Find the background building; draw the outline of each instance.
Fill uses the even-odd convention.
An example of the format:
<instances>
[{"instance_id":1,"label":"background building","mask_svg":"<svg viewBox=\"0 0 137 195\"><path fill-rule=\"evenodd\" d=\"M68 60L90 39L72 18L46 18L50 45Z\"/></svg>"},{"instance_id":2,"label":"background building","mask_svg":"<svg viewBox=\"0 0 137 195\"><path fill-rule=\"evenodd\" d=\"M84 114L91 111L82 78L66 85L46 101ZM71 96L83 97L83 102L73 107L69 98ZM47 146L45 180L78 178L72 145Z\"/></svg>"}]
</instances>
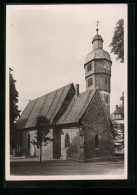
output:
<instances>
[{"instance_id":1,"label":"background building","mask_svg":"<svg viewBox=\"0 0 137 195\"><path fill-rule=\"evenodd\" d=\"M122 101L122 104L118 106L119 105L116 105L116 109L115 110L111 115L111 119L114 127L115 137L115 154L118 155L122 155L123 157L124 153L124 93L123 91L121 98L120 96L120 100Z\"/></svg>"}]
</instances>

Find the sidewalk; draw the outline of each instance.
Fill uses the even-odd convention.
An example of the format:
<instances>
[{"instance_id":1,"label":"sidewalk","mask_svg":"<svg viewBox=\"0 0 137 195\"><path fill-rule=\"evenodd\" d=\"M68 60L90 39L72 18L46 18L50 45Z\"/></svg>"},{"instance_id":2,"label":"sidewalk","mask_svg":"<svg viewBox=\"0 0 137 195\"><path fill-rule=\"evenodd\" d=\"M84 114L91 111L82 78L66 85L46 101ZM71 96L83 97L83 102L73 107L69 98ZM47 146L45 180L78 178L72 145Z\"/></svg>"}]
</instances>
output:
<instances>
[{"instance_id":1,"label":"sidewalk","mask_svg":"<svg viewBox=\"0 0 137 195\"><path fill-rule=\"evenodd\" d=\"M124 163L123 159L118 159L115 161L109 161L93 162L79 162L75 160L62 160L58 159L48 160L42 160L41 164L39 158L23 158L13 157L15 158L11 158L10 164L12 165L10 166L27 166L25 165L30 166L57 166L55 165L60 166L73 166L77 165L80 166L84 164L90 164L101 165L118 164L124 164Z\"/></svg>"}]
</instances>

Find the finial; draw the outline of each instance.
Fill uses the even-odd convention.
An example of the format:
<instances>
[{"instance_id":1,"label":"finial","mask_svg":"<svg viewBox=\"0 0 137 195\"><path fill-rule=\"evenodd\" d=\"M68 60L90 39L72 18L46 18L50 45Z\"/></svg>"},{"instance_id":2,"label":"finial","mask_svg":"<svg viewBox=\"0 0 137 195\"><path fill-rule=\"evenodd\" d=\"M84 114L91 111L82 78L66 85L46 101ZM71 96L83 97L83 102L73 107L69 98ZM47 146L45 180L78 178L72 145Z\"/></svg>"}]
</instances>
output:
<instances>
[{"instance_id":1,"label":"finial","mask_svg":"<svg viewBox=\"0 0 137 195\"><path fill-rule=\"evenodd\" d=\"M97 26L96 24L97 27L96 32L97 30L97 34L98 36L98 31L99 31L98 27L99 21L97 21Z\"/></svg>"}]
</instances>

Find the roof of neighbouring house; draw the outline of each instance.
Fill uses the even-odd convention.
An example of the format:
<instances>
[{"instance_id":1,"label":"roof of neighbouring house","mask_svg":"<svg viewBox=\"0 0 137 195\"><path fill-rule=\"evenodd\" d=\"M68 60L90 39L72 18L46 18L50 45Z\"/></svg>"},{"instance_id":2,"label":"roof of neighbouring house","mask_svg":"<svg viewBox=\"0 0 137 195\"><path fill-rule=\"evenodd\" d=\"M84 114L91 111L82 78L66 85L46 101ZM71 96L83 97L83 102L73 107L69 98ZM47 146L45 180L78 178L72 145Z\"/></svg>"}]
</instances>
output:
<instances>
[{"instance_id":1,"label":"roof of neighbouring house","mask_svg":"<svg viewBox=\"0 0 137 195\"><path fill-rule=\"evenodd\" d=\"M111 114L116 114L114 115L119 114L123 114L124 112L124 107L122 105L121 107L117 107L117 109Z\"/></svg>"},{"instance_id":2,"label":"roof of neighbouring house","mask_svg":"<svg viewBox=\"0 0 137 195\"><path fill-rule=\"evenodd\" d=\"M68 107L64 113L58 121L57 124L67 124L74 123L78 122L84 113L92 99L93 96L96 90L91 90L84 92L80 94L79 95L78 97L74 96L71 102Z\"/></svg>"},{"instance_id":3,"label":"roof of neighbouring house","mask_svg":"<svg viewBox=\"0 0 137 195\"><path fill-rule=\"evenodd\" d=\"M51 124L61 108L64 101L70 89L73 88L74 91L74 87L73 83L70 84L65 86L54 91L43 96L30 101L23 112L17 124L17 128L19 129L23 129L28 128L35 127L36 122L36 118L41 115L43 115L47 117L50 121Z\"/></svg>"}]
</instances>

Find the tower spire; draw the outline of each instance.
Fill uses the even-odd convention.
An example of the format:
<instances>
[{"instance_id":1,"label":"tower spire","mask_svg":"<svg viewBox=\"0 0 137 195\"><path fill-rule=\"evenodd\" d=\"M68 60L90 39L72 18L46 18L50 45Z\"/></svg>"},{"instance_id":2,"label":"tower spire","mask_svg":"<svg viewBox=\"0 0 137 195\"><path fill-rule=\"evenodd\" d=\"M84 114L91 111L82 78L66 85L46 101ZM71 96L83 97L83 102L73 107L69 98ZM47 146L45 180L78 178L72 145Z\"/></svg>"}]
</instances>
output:
<instances>
[{"instance_id":1,"label":"tower spire","mask_svg":"<svg viewBox=\"0 0 137 195\"><path fill-rule=\"evenodd\" d=\"M98 36L98 31L99 31L98 27L99 21L97 21L97 26L96 24L97 27L96 32L97 30L97 34Z\"/></svg>"}]
</instances>

